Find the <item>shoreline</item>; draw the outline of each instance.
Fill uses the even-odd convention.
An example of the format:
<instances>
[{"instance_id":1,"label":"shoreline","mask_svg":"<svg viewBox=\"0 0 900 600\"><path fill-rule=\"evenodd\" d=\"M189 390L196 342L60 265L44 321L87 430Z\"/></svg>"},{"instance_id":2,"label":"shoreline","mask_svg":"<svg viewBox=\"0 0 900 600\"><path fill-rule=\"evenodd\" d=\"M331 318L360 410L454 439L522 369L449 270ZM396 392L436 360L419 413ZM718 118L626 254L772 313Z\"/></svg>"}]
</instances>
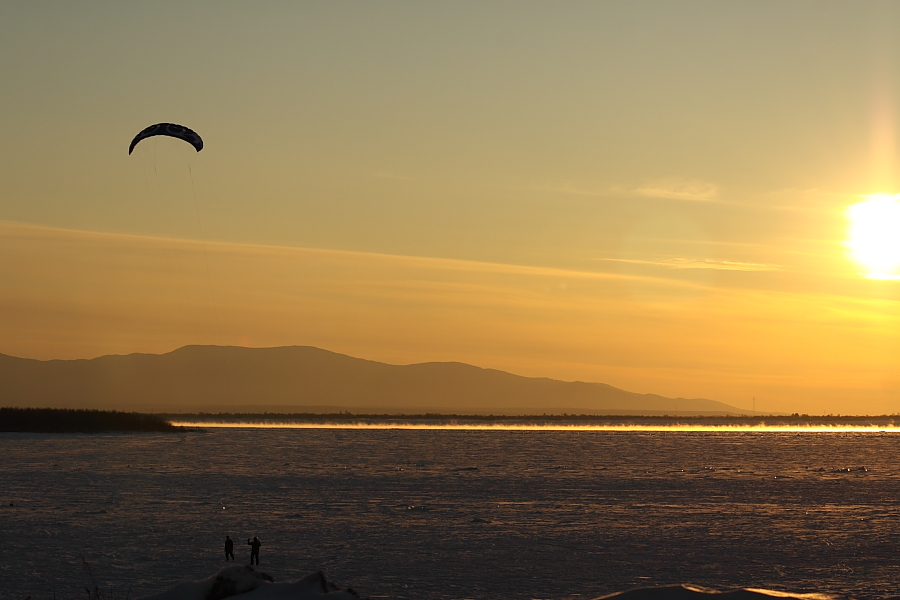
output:
<instances>
[{"instance_id":1,"label":"shoreline","mask_svg":"<svg viewBox=\"0 0 900 600\"><path fill-rule=\"evenodd\" d=\"M900 433L900 415L767 415L763 416L638 415L541 414L507 415L484 415L433 413L403 414L337 412L333 413L280 413L272 412L250 413L143 413L88 409L24 408L2 407L0 411L0 432L52 433L149 432L183 432L206 428L356 429L523 431L623 431L764 432L865 432Z\"/></svg>"},{"instance_id":2,"label":"shoreline","mask_svg":"<svg viewBox=\"0 0 900 600\"><path fill-rule=\"evenodd\" d=\"M116 432L183 432L186 428L174 425L159 415L143 413L108 410L0 407L0 432L19 433L93 433Z\"/></svg>"},{"instance_id":3,"label":"shoreline","mask_svg":"<svg viewBox=\"0 0 900 600\"><path fill-rule=\"evenodd\" d=\"M159 415L179 426L218 428L370 429L491 430L525 431L534 430L584 431L730 431L879 432L900 432L900 417L892 415L870 416L824 416L794 415L742 416L724 417L720 416L568 415L527 415L509 416L503 415L425 414L281 413L190 413L178 414L166 413Z\"/></svg>"}]
</instances>

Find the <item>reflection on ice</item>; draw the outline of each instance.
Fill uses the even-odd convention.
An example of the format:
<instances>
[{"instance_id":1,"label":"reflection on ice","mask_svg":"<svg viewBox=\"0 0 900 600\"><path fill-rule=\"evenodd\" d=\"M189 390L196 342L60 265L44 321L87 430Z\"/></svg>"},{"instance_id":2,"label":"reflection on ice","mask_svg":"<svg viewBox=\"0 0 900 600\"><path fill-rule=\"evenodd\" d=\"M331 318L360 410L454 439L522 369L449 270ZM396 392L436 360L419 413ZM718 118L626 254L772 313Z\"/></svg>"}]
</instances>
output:
<instances>
[{"instance_id":1,"label":"reflection on ice","mask_svg":"<svg viewBox=\"0 0 900 600\"><path fill-rule=\"evenodd\" d=\"M692 585L678 585L674 586L647 588L640 588L604 596L595 600L741 600L770 600L774 598L784 598L808 600L837 600L845 597L815 593L797 594L786 592L753 588L731 590L723 592Z\"/></svg>"}]
</instances>

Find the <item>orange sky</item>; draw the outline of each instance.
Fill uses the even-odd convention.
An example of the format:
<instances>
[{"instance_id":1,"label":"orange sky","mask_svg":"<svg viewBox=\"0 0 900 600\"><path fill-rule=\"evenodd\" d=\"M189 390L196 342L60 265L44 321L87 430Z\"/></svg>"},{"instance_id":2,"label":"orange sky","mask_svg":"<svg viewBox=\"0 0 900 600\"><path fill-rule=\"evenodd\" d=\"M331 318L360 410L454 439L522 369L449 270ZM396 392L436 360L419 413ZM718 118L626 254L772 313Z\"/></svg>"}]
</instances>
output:
<instances>
[{"instance_id":1,"label":"orange sky","mask_svg":"<svg viewBox=\"0 0 900 600\"><path fill-rule=\"evenodd\" d=\"M8 284L0 301L0 334L8 354L42 358L90 357L107 353L162 352L193 342L271 347L301 343L392 363L455 359L529 375L607 382L629 390L718 399L748 408L747 397L757 396L757 409L777 410L773 398L804 412L849 412L855 404L876 412L890 412L900 385L893 361L900 349L898 301L877 297L882 282L862 282L855 297L831 292L737 288L725 285L734 271L715 272L705 283L615 270L590 271L331 250L190 241L84 232L0 223L0 272Z\"/></svg>"},{"instance_id":2,"label":"orange sky","mask_svg":"<svg viewBox=\"0 0 900 600\"><path fill-rule=\"evenodd\" d=\"M400 363L450 359L535 376L600 381L632 391L715 399L747 409L812 413L900 412L900 288L890 242L874 246L886 275L872 280L873 266L851 260L847 208L879 192L896 205L898 178L899 5L872 2L719 3L697 2L520 3L243 5L238 3L41 5L7 3L0 7L0 69L9 85L0 101L0 353L37 358L87 358L110 353L165 352L186 344L312 345L365 358ZM207 144L200 154L177 140L147 139L128 157L128 142L137 131L158 120L179 122L198 130Z\"/></svg>"}]
</instances>

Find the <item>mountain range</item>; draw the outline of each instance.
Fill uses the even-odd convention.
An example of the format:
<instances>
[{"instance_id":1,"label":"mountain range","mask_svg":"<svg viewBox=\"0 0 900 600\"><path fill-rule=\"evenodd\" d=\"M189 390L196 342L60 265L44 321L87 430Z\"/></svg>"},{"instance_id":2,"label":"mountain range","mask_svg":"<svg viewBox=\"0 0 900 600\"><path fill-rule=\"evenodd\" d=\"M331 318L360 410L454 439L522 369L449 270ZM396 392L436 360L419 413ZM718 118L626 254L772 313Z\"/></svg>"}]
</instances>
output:
<instances>
[{"instance_id":1,"label":"mountain range","mask_svg":"<svg viewBox=\"0 0 900 600\"><path fill-rule=\"evenodd\" d=\"M498 414L676 414L735 415L751 412L716 401L697 398L687 399L629 392L602 383L574 382L528 377L456 362L433 362L405 365L394 365L356 358L309 346L254 348L227 346L186 346L165 354L108 355L92 359L38 361L0 354L0 405L24 407L91 408L154 412L305 412Z\"/></svg>"}]
</instances>

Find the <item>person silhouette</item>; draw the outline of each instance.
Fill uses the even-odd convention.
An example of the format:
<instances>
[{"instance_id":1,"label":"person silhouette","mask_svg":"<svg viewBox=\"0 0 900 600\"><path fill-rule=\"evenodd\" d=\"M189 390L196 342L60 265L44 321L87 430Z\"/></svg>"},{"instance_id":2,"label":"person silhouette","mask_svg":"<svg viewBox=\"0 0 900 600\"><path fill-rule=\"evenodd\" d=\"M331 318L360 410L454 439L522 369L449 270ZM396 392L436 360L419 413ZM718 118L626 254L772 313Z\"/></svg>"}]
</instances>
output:
<instances>
[{"instance_id":1,"label":"person silhouette","mask_svg":"<svg viewBox=\"0 0 900 600\"><path fill-rule=\"evenodd\" d=\"M226 562L229 558L233 561L235 560L233 552L233 542L230 538L230 536L226 535L225 546L224 551L225 549L225 554Z\"/></svg>"},{"instance_id":2,"label":"person silhouette","mask_svg":"<svg viewBox=\"0 0 900 600\"><path fill-rule=\"evenodd\" d=\"M248 537L247 544L251 546L251 553L250 564L253 565L255 560L255 564L259 566L259 550L261 543L258 537L254 536L252 542Z\"/></svg>"}]
</instances>

